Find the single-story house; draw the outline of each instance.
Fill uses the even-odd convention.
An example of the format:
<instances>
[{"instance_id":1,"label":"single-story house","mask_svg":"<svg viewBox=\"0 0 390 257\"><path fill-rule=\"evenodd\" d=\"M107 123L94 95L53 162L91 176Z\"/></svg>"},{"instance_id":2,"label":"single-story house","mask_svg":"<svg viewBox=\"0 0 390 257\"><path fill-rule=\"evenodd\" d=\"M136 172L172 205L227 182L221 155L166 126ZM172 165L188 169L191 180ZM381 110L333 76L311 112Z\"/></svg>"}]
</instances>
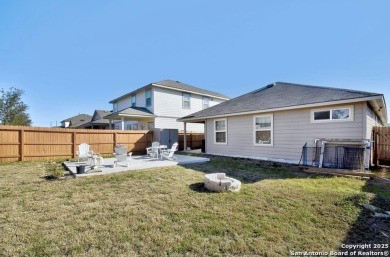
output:
<instances>
[{"instance_id":1,"label":"single-story house","mask_svg":"<svg viewBox=\"0 0 390 257\"><path fill-rule=\"evenodd\" d=\"M110 129L110 124L109 120L104 118L106 116L111 114L112 112L113 111L105 110L95 110L89 123L84 124L84 128L89 129Z\"/></svg>"},{"instance_id":2,"label":"single-story house","mask_svg":"<svg viewBox=\"0 0 390 257\"><path fill-rule=\"evenodd\" d=\"M72 117L65 119L61 121L61 126L59 127L66 128L82 128L91 121L92 116L87 114L79 114Z\"/></svg>"},{"instance_id":3,"label":"single-story house","mask_svg":"<svg viewBox=\"0 0 390 257\"><path fill-rule=\"evenodd\" d=\"M110 121L108 120L103 117L112 114L112 111L104 110L95 110L92 116L87 114L79 114L70 118L61 121L61 126L59 127L66 128L70 128L91 129L110 129Z\"/></svg>"},{"instance_id":4,"label":"single-story house","mask_svg":"<svg viewBox=\"0 0 390 257\"><path fill-rule=\"evenodd\" d=\"M358 91L354 90L277 82L198 112L183 117L177 120L186 123L205 123L206 153L216 155L243 157L295 163L299 163L301 159L304 145L316 147L322 144L332 142L336 144L369 144L373 126L381 126L387 123L387 110L383 94Z\"/></svg>"}]
</instances>

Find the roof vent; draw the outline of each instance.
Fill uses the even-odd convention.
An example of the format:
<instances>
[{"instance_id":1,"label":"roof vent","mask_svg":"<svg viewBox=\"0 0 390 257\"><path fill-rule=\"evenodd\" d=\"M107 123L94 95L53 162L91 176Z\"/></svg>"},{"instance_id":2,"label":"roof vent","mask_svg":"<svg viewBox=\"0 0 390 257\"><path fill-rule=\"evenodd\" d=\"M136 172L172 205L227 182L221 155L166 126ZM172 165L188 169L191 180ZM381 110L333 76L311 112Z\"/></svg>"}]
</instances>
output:
<instances>
[{"instance_id":1,"label":"roof vent","mask_svg":"<svg viewBox=\"0 0 390 257\"><path fill-rule=\"evenodd\" d=\"M276 84L274 83L272 84L270 84L266 86L252 92L252 94L255 94L265 90L271 88Z\"/></svg>"}]
</instances>

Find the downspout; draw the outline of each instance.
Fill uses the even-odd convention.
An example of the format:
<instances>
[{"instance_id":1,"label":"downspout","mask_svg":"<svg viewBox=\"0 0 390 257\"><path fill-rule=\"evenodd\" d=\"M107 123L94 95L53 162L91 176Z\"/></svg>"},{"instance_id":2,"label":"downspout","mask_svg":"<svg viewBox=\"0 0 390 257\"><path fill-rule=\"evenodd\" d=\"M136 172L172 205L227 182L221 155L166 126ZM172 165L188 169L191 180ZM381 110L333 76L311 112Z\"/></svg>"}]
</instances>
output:
<instances>
[{"instance_id":1,"label":"downspout","mask_svg":"<svg viewBox=\"0 0 390 257\"><path fill-rule=\"evenodd\" d=\"M321 141L321 150L320 157L319 168L322 168L323 164L324 155L325 143L326 145L327 141Z\"/></svg>"},{"instance_id":2,"label":"downspout","mask_svg":"<svg viewBox=\"0 0 390 257\"><path fill-rule=\"evenodd\" d=\"M365 148L364 160L365 172L367 172L369 170L371 162L371 140L367 139L362 141L364 143L366 147Z\"/></svg>"},{"instance_id":3,"label":"downspout","mask_svg":"<svg viewBox=\"0 0 390 257\"><path fill-rule=\"evenodd\" d=\"M187 128L187 124L188 123L184 122L184 131L183 146L183 151L186 151L187 149L187 140L186 136L187 132L186 134Z\"/></svg>"}]
</instances>

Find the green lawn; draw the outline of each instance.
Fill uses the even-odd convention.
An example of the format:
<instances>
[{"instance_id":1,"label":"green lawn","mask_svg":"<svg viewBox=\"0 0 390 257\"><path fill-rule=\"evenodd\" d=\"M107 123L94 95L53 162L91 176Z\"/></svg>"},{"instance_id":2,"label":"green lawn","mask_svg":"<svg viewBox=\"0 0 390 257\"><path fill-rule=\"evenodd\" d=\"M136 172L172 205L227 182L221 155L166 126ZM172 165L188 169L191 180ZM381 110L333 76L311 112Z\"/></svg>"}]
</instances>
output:
<instances>
[{"instance_id":1,"label":"green lawn","mask_svg":"<svg viewBox=\"0 0 390 257\"><path fill-rule=\"evenodd\" d=\"M0 256L170 256L222 256L231 255L288 256L289 251L323 251L338 250L343 243L389 243L389 238L381 234L389 228L389 222L382 221L380 226L374 226L369 213L359 206L363 203L373 203L377 206L389 209L390 197L389 185L349 178L310 175L303 173L295 166L258 161L229 158L213 157L210 163L181 167L181 166L126 172L110 175L51 181L43 179L44 172L40 163L32 162L5 164L0 165ZM206 172L225 172L243 182L242 189L239 193L209 193L202 186L203 177Z\"/></svg>"}]
</instances>

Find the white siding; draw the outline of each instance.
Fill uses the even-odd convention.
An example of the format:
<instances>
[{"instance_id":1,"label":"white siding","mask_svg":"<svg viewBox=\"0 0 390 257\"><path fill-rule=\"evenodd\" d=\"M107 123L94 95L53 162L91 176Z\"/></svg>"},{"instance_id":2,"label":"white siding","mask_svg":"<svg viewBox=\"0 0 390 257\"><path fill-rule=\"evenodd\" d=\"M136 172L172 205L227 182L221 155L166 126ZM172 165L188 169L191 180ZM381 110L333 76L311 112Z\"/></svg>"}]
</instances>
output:
<instances>
[{"instance_id":1,"label":"white siding","mask_svg":"<svg viewBox=\"0 0 390 257\"><path fill-rule=\"evenodd\" d=\"M125 109L131 106L131 96L130 96L128 97L127 97L118 101L118 111Z\"/></svg>"},{"instance_id":2,"label":"white siding","mask_svg":"<svg viewBox=\"0 0 390 257\"><path fill-rule=\"evenodd\" d=\"M141 92L137 92L136 97L136 106L139 107L146 107L146 100L145 91L139 91ZM153 104L153 91L152 93L152 105L151 107L147 107L148 110L153 112L153 108L152 110Z\"/></svg>"},{"instance_id":3,"label":"white siding","mask_svg":"<svg viewBox=\"0 0 390 257\"><path fill-rule=\"evenodd\" d=\"M136 106L139 107L146 107L146 101L145 94L145 90L141 91L136 93ZM125 98L118 101L118 110L121 110L131 107L131 97L133 96L129 96ZM150 107L148 107L146 108L152 112L153 112L153 101L154 101L153 96L154 98L153 89L152 91L152 106Z\"/></svg>"},{"instance_id":4,"label":"white siding","mask_svg":"<svg viewBox=\"0 0 390 257\"><path fill-rule=\"evenodd\" d=\"M256 114L252 115L247 115L227 117L228 131L228 145L223 145L214 144L214 119L207 119L206 141L207 153L221 155L247 157L252 158L281 160L291 162L298 162L300 158L302 150L302 146L307 142L309 146L313 146L316 138L360 139L365 138L364 131L365 121L363 103L353 104L354 108L354 121L318 123L311 123L310 118L311 108L304 109L273 112L273 137L274 139L273 146L262 146L254 145L253 118Z\"/></svg>"},{"instance_id":5,"label":"white siding","mask_svg":"<svg viewBox=\"0 0 390 257\"><path fill-rule=\"evenodd\" d=\"M372 131L373 127L376 126L381 126L381 123L378 116L372 111L370 107L367 106L366 109L366 123L367 121L366 130L366 139L371 139Z\"/></svg>"},{"instance_id":6,"label":"white siding","mask_svg":"<svg viewBox=\"0 0 390 257\"><path fill-rule=\"evenodd\" d=\"M155 120L155 128L168 129L177 129L180 131L184 130L184 123L182 122L177 122L176 119L178 118L168 118L156 117ZM187 123L187 132L203 132L204 130L204 124L191 123Z\"/></svg>"},{"instance_id":7,"label":"white siding","mask_svg":"<svg viewBox=\"0 0 390 257\"><path fill-rule=\"evenodd\" d=\"M184 123L176 121L177 119L201 110L203 105L203 96L194 94L191 94L190 109L183 108L182 96L182 92L168 89L155 87L153 91L154 99L154 114L159 118L156 118L155 125L156 128L176 128L180 130L184 130ZM190 131L203 132L204 128L203 124L187 124L187 130ZM209 102L210 107L224 101L217 99L213 99L211 98Z\"/></svg>"}]
</instances>

